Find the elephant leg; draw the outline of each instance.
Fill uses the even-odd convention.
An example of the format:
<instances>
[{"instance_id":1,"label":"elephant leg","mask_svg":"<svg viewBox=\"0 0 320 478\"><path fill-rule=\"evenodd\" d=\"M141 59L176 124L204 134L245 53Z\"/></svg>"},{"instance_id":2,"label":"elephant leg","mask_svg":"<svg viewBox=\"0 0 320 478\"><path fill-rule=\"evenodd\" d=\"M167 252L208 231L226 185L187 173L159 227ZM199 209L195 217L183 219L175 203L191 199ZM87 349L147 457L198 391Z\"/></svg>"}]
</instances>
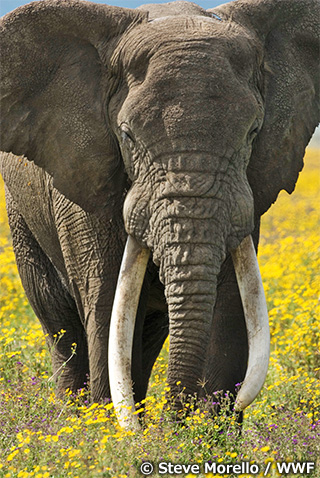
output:
<instances>
[{"instance_id":1,"label":"elephant leg","mask_svg":"<svg viewBox=\"0 0 320 478\"><path fill-rule=\"evenodd\" d=\"M110 294L109 305L104 304L99 305L99 301L98 301L88 309L85 308L85 325L87 333L89 354L90 374L91 399L95 402L102 400L111 398L108 375L108 352L109 330L109 325L111 314L112 298L113 294ZM103 298L103 294L99 297Z\"/></svg>"},{"instance_id":2,"label":"elephant leg","mask_svg":"<svg viewBox=\"0 0 320 478\"><path fill-rule=\"evenodd\" d=\"M92 214L88 213L62 195L54 188L52 192L53 213L63 257L73 296L76 303L87 338L88 350L91 400L97 402L110 398L110 393L108 371L108 353L109 327L115 291L126 238L121 212L111 220L100 214Z\"/></svg>"},{"instance_id":3,"label":"elephant leg","mask_svg":"<svg viewBox=\"0 0 320 478\"><path fill-rule=\"evenodd\" d=\"M74 392L85 385L89 371L88 362L88 355L86 335L79 316L75 302L67 290L57 271L32 234L23 218L19 213L13 201L8 198L8 215L17 265L23 286L29 301L42 326L44 333L47 334L46 340L51 352L53 373L57 382L58 392L62 394L68 388ZM74 342L76 345L76 354L72 354L72 349ZM58 341L61 329L66 330Z\"/></svg>"},{"instance_id":4,"label":"elephant leg","mask_svg":"<svg viewBox=\"0 0 320 478\"><path fill-rule=\"evenodd\" d=\"M90 380L91 396L93 401L111 398L108 376L109 376L108 367L109 324L112 311L115 284L110 288L110 281L102 280L97 290L97 297L91 306L85 306L84 312L85 320L85 327L87 332L89 353L90 373ZM142 298L137 314L133 343L132 362L132 373L133 389L136 402L141 401L145 396L152 365L148 374L144 371L145 364L142 351L145 310L144 300ZM88 289L94 289L91 283Z\"/></svg>"}]
</instances>

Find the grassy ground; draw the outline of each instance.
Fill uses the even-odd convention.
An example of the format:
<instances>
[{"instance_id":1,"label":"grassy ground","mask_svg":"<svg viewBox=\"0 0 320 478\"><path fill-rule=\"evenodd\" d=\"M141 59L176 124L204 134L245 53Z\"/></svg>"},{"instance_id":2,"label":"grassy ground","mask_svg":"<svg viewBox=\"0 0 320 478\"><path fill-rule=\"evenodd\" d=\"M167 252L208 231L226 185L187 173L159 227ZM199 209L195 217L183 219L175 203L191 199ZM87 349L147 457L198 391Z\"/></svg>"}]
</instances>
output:
<instances>
[{"instance_id":1,"label":"grassy ground","mask_svg":"<svg viewBox=\"0 0 320 478\"><path fill-rule=\"evenodd\" d=\"M309 476L320 477L320 348L319 314L317 298L319 291L319 200L320 196L319 151L308 150L305 167L293 197L282 193L277 203L264 218L259 256L261 271L267 296L271 330L271 359L267 381L257 400L246 410L243 433L239 436L233 417L211 417L204 406L200 409L192 407L184 426L172 424L169 413L161 413L165 404L167 343L156 364L147 399L144 431L136 434L125 432L118 427L111 404L102 405L90 404L84 390L75 398L67 395L63 400L56 399L49 356L41 329L26 299L17 274L6 221L3 187L1 182L0 195L0 412L0 476L28 478L75 477L131 477L142 476L139 469L142 462L154 463L155 470L152 476L208 476L253 476L235 470L219 468L204 475L204 463L210 460L218 465L234 464L247 461L260 467L259 473L254 476L278 476L277 462L316 462L317 471L310 470ZM162 461L183 464L199 464L201 472L175 469L175 474L161 474L157 464ZM308 476L304 470L287 476Z\"/></svg>"}]
</instances>

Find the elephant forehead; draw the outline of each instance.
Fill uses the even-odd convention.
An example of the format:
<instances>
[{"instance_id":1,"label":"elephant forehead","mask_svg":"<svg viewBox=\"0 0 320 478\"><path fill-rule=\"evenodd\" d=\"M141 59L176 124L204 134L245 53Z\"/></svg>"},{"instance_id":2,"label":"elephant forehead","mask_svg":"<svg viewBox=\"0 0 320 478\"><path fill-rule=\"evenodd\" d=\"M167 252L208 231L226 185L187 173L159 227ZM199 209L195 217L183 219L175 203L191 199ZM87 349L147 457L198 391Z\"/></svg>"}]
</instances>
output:
<instances>
[{"instance_id":1,"label":"elephant forehead","mask_svg":"<svg viewBox=\"0 0 320 478\"><path fill-rule=\"evenodd\" d=\"M176 104L170 104L165 106L162 112L162 117L165 128L168 130L172 129L172 124L178 125L183 119L185 109L181 101Z\"/></svg>"},{"instance_id":2,"label":"elephant forehead","mask_svg":"<svg viewBox=\"0 0 320 478\"><path fill-rule=\"evenodd\" d=\"M125 71L137 69L140 71L142 66L146 67L151 58L163 54L167 55L170 51L179 50L196 50L199 52L203 49L211 50L213 54L218 53L226 53L236 51L237 56L243 50L242 54L249 55L248 47L251 42L247 32L239 25L235 23L220 21L216 19L198 15L196 16L176 16L160 18L148 23L144 23L137 26L122 37L116 49L112 59L112 64L116 69L121 62Z\"/></svg>"},{"instance_id":3,"label":"elephant forehead","mask_svg":"<svg viewBox=\"0 0 320 478\"><path fill-rule=\"evenodd\" d=\"M174 20L171 15L169 16L164 16L153 19L148 23L159 25L158 24L164 23L166 29L167 23L174 22L176 26L176 24L180 24L184 27L185 31L191 31L194 33L204 31L204 32L212 30L212 26L218 22L222 21L221 17L215 16L193 15L174 16Z\"/></svg>"},{"instance_id":4,"label":"elephant forehead","mask_svg":"<svg viewBox=\"0 0 320 478\"><path fill-rule=\"evenodd\" d=\"M153 21L155 19L170 16L190 15L194 15L211 16L208 12L199 6L193 3L186 1L178 1L180 0L164 4L149 4L138 7L138 10L147 11L149 21Z\"/></svg>"},{"instance_id":5,"label":"elephant forehead","mask_svg":"<svg viewBox=\"0 0 320 478\"><path fill-rule=\"evenodd\" d=\"M212 37L216 37L220 35L224 36L226 29L226 23L217 19L216 17L197 15L181 15L177 16L169 16L155 19L147 24L144 24L139 27L141 31L150 36L150 37L155 36L163 38L174 38L175 40L184 39L206 39ZM236 31L240 28L235 23L231 28L231 33Z\"/></svg>"}]
</instances>

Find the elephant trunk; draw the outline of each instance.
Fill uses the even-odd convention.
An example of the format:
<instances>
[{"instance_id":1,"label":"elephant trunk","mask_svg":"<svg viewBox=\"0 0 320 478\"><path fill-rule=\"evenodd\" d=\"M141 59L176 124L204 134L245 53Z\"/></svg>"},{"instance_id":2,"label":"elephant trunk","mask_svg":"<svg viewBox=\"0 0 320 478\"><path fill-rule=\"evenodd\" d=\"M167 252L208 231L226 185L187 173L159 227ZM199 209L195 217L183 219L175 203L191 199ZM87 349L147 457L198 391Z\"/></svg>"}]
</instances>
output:
<instances>
[{"instance_id":1,"label":"elephant trunk","mask_svg":"<svg viewBox=\"0 0 320 478\"><path fill-rule=\"evenodd\" d=\"M200 381L205 380L204 370L216 297L217 283L217 278L224 255L222 244L215 257L211 244L178 243L178 244L167 244L160 263L160 276L165 286L165 293L168 306L170 342L168 372L168 382L173 397L177 397L180 391L186 395L194 395L198 393ZM174 407L179 407L179 400L177 400Z\"/></svg>"}]
</instances>

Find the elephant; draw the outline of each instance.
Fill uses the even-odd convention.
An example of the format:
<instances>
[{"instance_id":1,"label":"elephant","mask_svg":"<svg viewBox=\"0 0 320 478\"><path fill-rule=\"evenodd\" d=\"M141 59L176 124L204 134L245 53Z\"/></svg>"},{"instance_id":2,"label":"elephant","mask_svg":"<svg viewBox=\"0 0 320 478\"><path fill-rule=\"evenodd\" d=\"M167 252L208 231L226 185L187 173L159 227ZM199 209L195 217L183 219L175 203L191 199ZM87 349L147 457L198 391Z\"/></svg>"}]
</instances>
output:
<instances>
[{"instance_id":1,"label":"elephant","mask_svg":"<svg viewBox=\"0 0 320 478\"><path fill-rule=\"evenodd\" d=\"M199 400L220 391L230 394L240 415L261 390L267 372L270 341L266 305L256 258L261 216L272 206L281 190L292 193L303 164L304 151L319 121L319 0L238 0L207 10L187 1L145 5L134 10L77 0L45 0L20 7L1 19L1 171L5 183L8 216L19 273L29 301L41 323L51 349L54 374L65 364L57 383L57 391L80 389L90 376L92 401L112 398L123 426L137 427L136 415L119 411L121 403L133 405L145 398L152 367L169 333L170 339L167 380L174 409L179 411L182 396ZM66 332L56 345L54 335L63 328ZM76 354L69 361L71 344L77 343Z\"/></svg>"}]
</instances>

